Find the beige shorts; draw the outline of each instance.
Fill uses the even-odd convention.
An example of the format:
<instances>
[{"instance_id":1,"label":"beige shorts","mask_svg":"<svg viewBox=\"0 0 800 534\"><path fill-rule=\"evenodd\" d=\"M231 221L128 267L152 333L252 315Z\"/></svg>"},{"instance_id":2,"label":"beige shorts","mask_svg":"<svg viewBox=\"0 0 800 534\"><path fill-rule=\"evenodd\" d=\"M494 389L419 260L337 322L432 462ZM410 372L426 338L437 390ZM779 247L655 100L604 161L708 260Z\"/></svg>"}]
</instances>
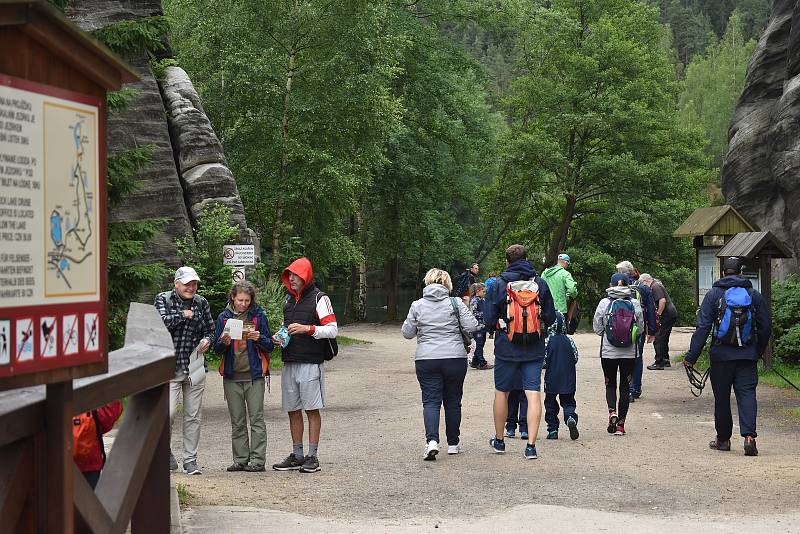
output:
<instances>
[{"instance_id":1,"label":"beige shorts","mask_svg":"<svg viewBox=\"0 0 800 534\"><path fill-rule=\"evenodd\" d=\"M300 410L315 410L324 408L325 389L324 368L323 364L299 363L284 363L281 376L282 408L288 412Z\"/></svg>"}]
</instances>

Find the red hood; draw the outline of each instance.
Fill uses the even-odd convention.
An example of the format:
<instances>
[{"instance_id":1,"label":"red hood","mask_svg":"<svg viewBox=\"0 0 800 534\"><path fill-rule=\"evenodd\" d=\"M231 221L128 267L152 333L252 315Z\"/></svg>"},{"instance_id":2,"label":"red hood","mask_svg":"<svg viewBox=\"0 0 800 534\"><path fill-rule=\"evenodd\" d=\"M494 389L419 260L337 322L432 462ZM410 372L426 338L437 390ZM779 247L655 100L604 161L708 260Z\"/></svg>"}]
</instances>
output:
<instances>
[{"instance_id":1,"label":"red hood","mask_svg":"<svg viewBox=\"0 0 800 534\"><path fill-rule=\"evenodd\" d=\"M288 291L298 301L303 292L313 281L313 270L311 262L307 258L303 257L296 260L287 267L282 273L281 278ZM289 279L289 274L290 272L295 274L304 280L304 285L299 293L300 294L295 293L290 284Z\"/></svg>"}]
</instances>

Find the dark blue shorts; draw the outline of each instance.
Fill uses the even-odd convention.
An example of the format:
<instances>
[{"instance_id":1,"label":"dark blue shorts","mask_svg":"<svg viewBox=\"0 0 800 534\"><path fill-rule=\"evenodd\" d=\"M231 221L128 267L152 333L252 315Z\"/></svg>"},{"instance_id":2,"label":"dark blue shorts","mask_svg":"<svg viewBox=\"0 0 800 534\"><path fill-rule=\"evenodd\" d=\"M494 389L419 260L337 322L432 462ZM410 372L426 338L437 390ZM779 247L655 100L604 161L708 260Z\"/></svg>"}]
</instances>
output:
<instances>
[{"instance_id":1,"label":"dark blue shorts","mask_svg":"<svg viewBox=\"0 0 800 534\"><path fill-rule=\"evenodd\" d=\"M508 392L517 389L540 392L541 388L541 376L544 359L533 361L511 361L495 357L494 374L495 386L496 390L503 392Z\"/></svg>"}]
</instances>

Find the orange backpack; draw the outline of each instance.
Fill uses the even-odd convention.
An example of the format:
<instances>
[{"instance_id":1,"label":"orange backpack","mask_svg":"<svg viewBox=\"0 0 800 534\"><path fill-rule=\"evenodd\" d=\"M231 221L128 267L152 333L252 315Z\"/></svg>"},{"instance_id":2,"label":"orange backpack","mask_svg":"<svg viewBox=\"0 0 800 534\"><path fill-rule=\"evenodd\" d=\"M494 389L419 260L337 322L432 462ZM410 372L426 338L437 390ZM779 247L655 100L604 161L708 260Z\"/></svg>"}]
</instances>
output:
<instances>
[{"instance_id":1,"label":"orange backpack","mask_svg":"<svg viewBox=\"0 0 800 534\"><path fill-rule=\"evenodd\" d=\"M541 319L541 310L539 298L539 286L534 279L508 282L506 288L507 297L506 302L506 331L509 341L515 344L527 345L538 342L542 334Z\"/></svg>"},{"instance_id":2,"label":"orange backpack","mask_svg":"<svg viewBox=\"0 0 800 534\"><path fill-rule=\"evenodd\" d=\"M92 460L93 451L100 449L103 459L105 459L105 449L98 444L102 442L102 436L99 431L99 426L93 411L88 411L72 418L73 441L73 456L77 465L81 467L82 463Z\"/></svg>"}]
</instances>

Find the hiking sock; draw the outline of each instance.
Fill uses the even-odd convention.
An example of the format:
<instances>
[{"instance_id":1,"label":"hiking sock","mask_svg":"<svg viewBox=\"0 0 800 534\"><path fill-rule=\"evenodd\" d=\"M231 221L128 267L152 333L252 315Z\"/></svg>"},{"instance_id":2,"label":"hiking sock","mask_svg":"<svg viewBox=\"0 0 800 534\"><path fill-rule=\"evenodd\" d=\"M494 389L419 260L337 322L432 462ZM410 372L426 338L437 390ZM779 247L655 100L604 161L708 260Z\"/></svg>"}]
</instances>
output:
<instances>
[{"instance_id":1,"label":"hiking sock","mask_svg":"<svg viewBox=\"0 0 800 534\"><path fill-rule=\"evenodd\" d=\"M309 456L317 457L318 443L309 443Z\"/></svg>"},{"instance_id":2,"label":"hiking sock","mask_svg":"<svg viewBox=\"0 0 800 534\"><path fill-rule=\"evenodd\" d=\"M303 448L303 444L302 442L300 443L293 443L293 454L294 454L296 458L301 459L304 457Z\"/></svg>"}]
</instances>

